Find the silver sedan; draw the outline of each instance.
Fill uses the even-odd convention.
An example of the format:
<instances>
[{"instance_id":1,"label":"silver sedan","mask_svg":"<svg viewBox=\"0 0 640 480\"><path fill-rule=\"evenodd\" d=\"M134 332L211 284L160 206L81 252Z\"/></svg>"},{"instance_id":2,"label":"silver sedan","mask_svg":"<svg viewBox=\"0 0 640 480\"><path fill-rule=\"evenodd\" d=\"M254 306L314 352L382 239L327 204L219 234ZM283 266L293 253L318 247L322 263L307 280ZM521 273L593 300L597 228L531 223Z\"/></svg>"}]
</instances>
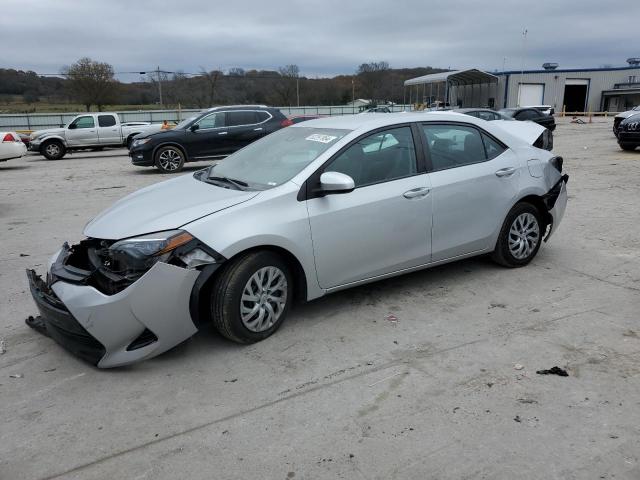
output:
<instances>
[{"instance_id":1,"label":"silver sedan","mask_svg":"<svg viewBox=\"0 0 640 480\"><path fill-rule=\"evenodd\" d=\"M558 226L567 204L567 175L562 173L562 158L532 145L542 132L541 126L520 122L492 122L449 112L334 117L309 121L280 130L248 146L214 166L154 185L125 197L90 222L84 232L87 238L75 246L64 245L50 260L45 278L28 270L31 291L41 314L30 325L97 367L121 366L158 355L193 335L203 323L213 323L224 337L240 343L256 342L271 335L281 326L295 298L306 301L352 286L477 255L490 253L497 263L511 268L527 265Z\"/></svg>"}]
</instances>

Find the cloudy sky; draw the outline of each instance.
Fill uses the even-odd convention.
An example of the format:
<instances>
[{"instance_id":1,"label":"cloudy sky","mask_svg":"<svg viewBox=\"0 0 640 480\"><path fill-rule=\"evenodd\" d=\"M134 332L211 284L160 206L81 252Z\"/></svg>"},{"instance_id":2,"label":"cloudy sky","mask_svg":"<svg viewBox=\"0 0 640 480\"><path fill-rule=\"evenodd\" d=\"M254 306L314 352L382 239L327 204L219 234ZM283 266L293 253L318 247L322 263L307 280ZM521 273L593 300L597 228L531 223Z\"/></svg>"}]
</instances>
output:
<instances>
[{"instance_id":1,"label":"cloudy sky","mask_svg":"<svg viewBox=\"0 0 640 480\"><path fill-rule=\"evenodd\" d=\"M201 68L226 70L233 67L271 69L287 64L297 64L305 76L327 76L353 73L359 63L384 60L394 67L432 66L436 67L498 69L519 70L524 62L525 68L539 68L544 61L558 62L563 67L623 66L627 57L640 56L637 35L640 15L640 0L617 0L615 9L609 7L609 0L319 0L31 0L2 0L0 24L0 68L30 69L40 73L58 73L61 68L84 56L112 64L116 72L148 70L157 66L170 71L199 72ZM118 74L123 81L137 80L139 75ZM522 31L528 31L524 49ZM630 42L625 33L636 32Z\"/></svg>"}]
</instances>

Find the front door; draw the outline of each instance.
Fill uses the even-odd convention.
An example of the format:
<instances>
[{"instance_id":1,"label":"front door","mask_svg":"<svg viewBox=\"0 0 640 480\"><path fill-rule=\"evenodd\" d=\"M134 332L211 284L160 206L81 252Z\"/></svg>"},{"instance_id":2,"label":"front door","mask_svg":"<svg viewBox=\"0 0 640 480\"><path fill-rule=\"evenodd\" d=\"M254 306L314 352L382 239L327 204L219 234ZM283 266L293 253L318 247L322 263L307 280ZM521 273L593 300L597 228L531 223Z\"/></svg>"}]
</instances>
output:
<instances>
[{"instance_id":1,"label":"front door","mask_svg":"<svg viewBox=\"0 0 640 480\"><path fill-rule=\"evenodd\" d=\"M67 143L70 146L97 145L98 141L98 136L94 117L90 115L77 117L68 127L65 132Z\"/></svg>"},{"instance_id":2,"label":"front door","mask_svg":"<svg viewBox=\"0 0 640 480\"><path fill-rule=\"evenodd\" d=\"M319 283L324 288L331 288L428 263L430 258L431 212L432 205L428 174L419 172L413 135L410 126L403 126L379 131L359 140L334 158L322 171L339 171L352 177L356 187L351 193L333 194L307 200L317 274Z\"/></svg>"},{"instance_id":3,"label":"front door","mask_svg":"<svg viewBox=\"0 0 640 480\"><path fill-rule=\"evenodd\" d=\"M522 166L515 153L485 133L473 127L454 124L423 124L432 170L430 174L433 205L432 261L438 261L482 250L488 248L496 230L500 228L508 211L515 201L518 190L518 181Z\"/></svg>"},{"instance_id":4,"label":"front door","mask_svg":"<svg viewBox=\"0 0 640 480\"><path fill-rule=\"evenodd\" d=\"M203 159L223 155L228 148L226 137L228 133L225 122L226 112L214 112L204 117L197 122L196 121L197 129L194 130L188 129L185 134L185 145L190 159L194 160L199 158Z\"/></svg>"}]
</instances>

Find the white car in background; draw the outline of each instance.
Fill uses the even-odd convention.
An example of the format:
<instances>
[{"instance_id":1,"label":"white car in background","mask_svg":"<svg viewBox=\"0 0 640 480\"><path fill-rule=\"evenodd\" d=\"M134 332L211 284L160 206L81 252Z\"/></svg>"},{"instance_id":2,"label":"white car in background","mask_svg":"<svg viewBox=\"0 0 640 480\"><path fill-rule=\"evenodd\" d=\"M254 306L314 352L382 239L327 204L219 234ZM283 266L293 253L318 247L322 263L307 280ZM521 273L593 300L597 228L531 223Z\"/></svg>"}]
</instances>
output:
<instances>
[{"instance_id":1,"label":"white car in background","mask_svg":"<svg viewBox=\"0 0 640 480\"><path fill-rule=\"evenodd\" d=\"M27 148L17 133L8 131L4 132L0 132L0 163L8 160L22 157L26 154Z\"/></svg>"}]
</instances>

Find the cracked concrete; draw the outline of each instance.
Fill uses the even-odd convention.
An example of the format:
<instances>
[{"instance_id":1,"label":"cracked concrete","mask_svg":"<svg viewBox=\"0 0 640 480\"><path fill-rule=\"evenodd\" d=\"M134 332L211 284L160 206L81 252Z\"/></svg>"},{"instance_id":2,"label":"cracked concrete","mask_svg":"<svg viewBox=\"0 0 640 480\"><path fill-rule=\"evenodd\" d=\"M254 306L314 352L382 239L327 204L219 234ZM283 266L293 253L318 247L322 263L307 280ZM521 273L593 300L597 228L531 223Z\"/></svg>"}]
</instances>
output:
<instances>
[{"instance_id":1,"label":"cracked concrete","mask_svg":"<svg viewBox=\"0 0 640 480\"><path fill-rule=\"evenodd\" d=\"M560 118L554 142L570 176L569 204L562 226L529 267L513 270L503 269L480 257L341 292L296 308L276 335L256 345L240 346L224 341L211 329L204 329L189 341L156 359L118 370L99 371L70 356L57 345L27 328L23 320L34 311L23 269L34 266L39 271L63 240L77 241L87 220L121 196L167 177L131 166L121 150L76 154L53 163L34 156L0 165L0 227L2 232L0 334L7 350L0 358L0 478L13 479L174 479L326 478L387 479L640 478L640 242L640 152L621 152L612 136L610 119L579 126ZM569 378L536 375L535 371L557 365L568 370Z\"/></svg>"}]
</instances>

